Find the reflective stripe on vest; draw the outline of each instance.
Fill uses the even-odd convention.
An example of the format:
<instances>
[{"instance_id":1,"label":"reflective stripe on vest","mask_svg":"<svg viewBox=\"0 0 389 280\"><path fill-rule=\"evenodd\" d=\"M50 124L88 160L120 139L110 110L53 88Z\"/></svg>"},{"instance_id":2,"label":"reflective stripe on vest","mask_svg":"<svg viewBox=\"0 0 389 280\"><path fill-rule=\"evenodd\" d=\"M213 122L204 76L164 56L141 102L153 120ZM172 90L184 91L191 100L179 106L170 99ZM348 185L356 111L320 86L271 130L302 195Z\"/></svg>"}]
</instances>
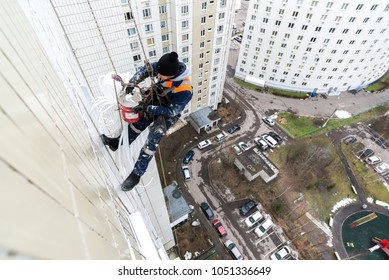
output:
<instances>
[{"instance_id":1,"label":"reflective stripe on vest","mask_svg":"<svg viewBox=\"0 0 389 280\"><path fill-rule=\"evenodd\" d=\"M182 82L178 87L174 87L173 91L172 92L174 93L183 91L188 90L186 91L191 91L192 89L191 82L190 84L190 79L189 77L185 77ZM163 83L162 84L163 86L167 88L171 88L173 85L173 81L170 80Z\"/></svg>"}]
</instances>

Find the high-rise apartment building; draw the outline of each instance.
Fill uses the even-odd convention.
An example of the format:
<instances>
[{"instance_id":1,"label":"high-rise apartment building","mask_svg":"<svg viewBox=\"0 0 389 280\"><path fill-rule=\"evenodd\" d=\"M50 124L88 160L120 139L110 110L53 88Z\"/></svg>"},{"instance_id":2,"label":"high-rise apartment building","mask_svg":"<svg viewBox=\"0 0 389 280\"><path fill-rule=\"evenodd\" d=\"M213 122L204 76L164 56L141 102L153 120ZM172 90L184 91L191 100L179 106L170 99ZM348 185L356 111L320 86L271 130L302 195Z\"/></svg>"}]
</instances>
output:
<instances>
[{"instance_id":1,"label":"high-rise apartment building","mask_svg":"<svg viewBox=\"0 0 389 280\"><path fill-rule=\"evenodd\" d=\"M194 95L192 103L185 111L184 117L205 106L216 107L221 98L226 67L234 4L233 0L204 1L82 0L1 1L1 78L2 97L0 105L3 134L1 148L0 252L3 257L18 256L22 258L69 259L168 259L166 251L174 246L175 242L155 160L152 160L141 182L146 188L138 187L130 192L122 192L119 185L125 177L117 157L103 146L99 138L100 132L97 114L92 110L93 98L101 96L100 77L113 72L133 72L144 63L145 57L152 63L166 52L177 51L181 59L191 67ZM137 158L147 136L146 129L131 146L127 161L130 167Z\"/></svg>"},{"instance_id":2,"label":"high-rise apartment building","mask_svg":"<svg viewBox=\"0 0 389 280\"><path fill-rule=\"evenodd\" d=\"M239 78L258 85L297 91L337 94L344 91L361 88L377 80L389 70L389 1L379 0L369 2L352 0L348 1L275 0L251 0L249 5L242 43L235 76Z\"/></svg>"},{"instance_id":3,"label":"high-rise apartment building","mask_svg":"<svg viewBox=\"0 0 389 280\"><path fill-rule=\"evenodd\" d=\"M121 0L122 4L131 52L132 60L127 62L136 68L142 65L146 55L151 62L155 61L163 54L175 50L179 55L180 59L188 65L192 71L191 77L194 93L192 101L184 111L182 116L187 117L190 113L210 105L214 110L221 101L228 57L232 26L235 9L235 0L196 1L192 0L152 0L148 1L140 0ZM142 40L144 50L139 42L138 32Z\"/></svg>"}]
</instances>

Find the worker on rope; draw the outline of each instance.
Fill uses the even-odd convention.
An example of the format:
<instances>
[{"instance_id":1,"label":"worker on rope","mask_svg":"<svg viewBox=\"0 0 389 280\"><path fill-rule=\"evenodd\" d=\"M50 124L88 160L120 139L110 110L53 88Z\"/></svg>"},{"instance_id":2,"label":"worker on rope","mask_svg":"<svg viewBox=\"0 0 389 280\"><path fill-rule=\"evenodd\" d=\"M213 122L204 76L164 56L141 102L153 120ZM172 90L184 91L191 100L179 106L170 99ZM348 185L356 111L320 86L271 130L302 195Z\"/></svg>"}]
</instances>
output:
<instances>
[{"instance_id":1,"label":"worker on rope","mask_svg":"<svg viewBox=\"0 0 389 280\"><path fill-rule=\"evenodd\" d=\"M189 77L191 75L190 70L183 62L179 62L177 52L172 52L163 55L158 61L142 67L133 76L129 81L130 85L137 85L148 77L157 77L158 80L153 87L157 98L154 98L150 101L142 101L136 106L131 109L135 113L140 113L141 117L139 121L134 123L129 123L128 131L129 143L131 144L143 130L150 126L150 131L145 144L141 150L139 156L131 173L124 181L120 188L124 191L130 191L139 183L141 176L145 173L149 163L156 151L158 145L168 129L179 120L182 111L192 98L192 88ZM102 133L101 138L104 144L108 146L112 151L117 151L119 144L119 137L115 138L110 138ZM133 87L130 86L126 88L126 94L132 93Z\"/></svg>"}]
</instances>

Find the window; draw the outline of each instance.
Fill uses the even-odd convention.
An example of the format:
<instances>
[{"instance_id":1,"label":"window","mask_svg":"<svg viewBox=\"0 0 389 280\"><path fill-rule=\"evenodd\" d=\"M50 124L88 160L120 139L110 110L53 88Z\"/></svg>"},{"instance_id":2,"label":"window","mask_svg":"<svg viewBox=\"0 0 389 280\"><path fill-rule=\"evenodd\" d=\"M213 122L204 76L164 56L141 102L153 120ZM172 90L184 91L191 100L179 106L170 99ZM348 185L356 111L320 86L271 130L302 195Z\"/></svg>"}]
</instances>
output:
<instances>
[{"instance_id":1,"label":"window","mask_svg":"<svg viewBox=\"0 0 389 280\"><path fill-rule=\"evenodd\" d=\"M169 47L163 47L163 52L164 54L170 52L170 51ZM188 62L187 60L186 62ZM185 61L184 60L184 62L185 62Z\"/></svg>"},{"instance_id":2,"label":"window","mask_svg":"<svg viewBox=\"0 0 389 280\"><path fill-rule=\"evenodd\" d=\"M131 42L130 45L131 50L135 50L139 48L139 43L137 42Z\"/></svg>"},{"instance_id":3,"label":"window","mask_svg":"<svg viewBox=\"0 0 389 280\"><path fill-rule=\"evenodd\" d=\"M294 26L294 23L289 23L288 27L291 28L295 27Z\"/></svg>"},{"instance_id":4,"label":"window","mask_svg":"<svg viewBox=\"0 0 389 280\"><path fill-rule=\"evenodd\" d=\"M302 25L302 30L307 30L307 27L309 26L305 25Z\"/></svg>"},{"instance_id":5,"label":"window","mask_svg":"<svg viewBox=\"0 0 389 280\"><path fill-rule=\"evenodd\" d=\"M380 18L377 18L376 23L380 23L383 18L382 17L378 17Z\"/></svg>"},{"instance_id":6,"label":"window","mask_svg":"<svg viewBox=\"0 0 389 280\"><path fill-rule=\"evenodd\" d=\"M292 15L293 17L297 17L298 16L298 12L296 11L294 11Z\"/></svg>"},{"instance_id":7,"label":"window","mask_svg":"<svg viewBox=\"0 0 389 280\"><path fill-rule=\"evenodd\" d=\"M142 11L143 15L144 18L148 18L151 17L151 11L148 7L147 9L143 9Z\"/></svg>"},{"instance_id":8,"label":"window","mask_svg":"<svg viewBox=\"0 0 389 280\"><path fill-rule=\"evenodd\" d=\"M356 10L361 10L363 8L364 4L358 4L356 8Z\"/></svg>"},{"instance_id":9,"label":"window","mask_svg":"<svg viewBox=\"0 0 389 280\"><path fill-rule=\"evenodd\" d=\"M337 22L341 21L342 16L336 16L335 21Z\"/></svg>"},{"instance_id":10,"label":"window","mask_svg":"<svg viewBox=\"0 0 389 280\"><path fill-rule=\"evenodd\" d=\"M201 30L200 35L201 36L205 36L205 30Z\"/></svg>"},{"instance_id":11,"label":"window","mask_svg":"<svg viewBox=\"0 0 389 280\"><path fill-rule=\"evenodd\" d=\"M221 25L219 26L217 26L217 32L223 32L223 26Z\"/></svg>"},{"instance_id":12,"label":"window","mask_svg":"<svg viewBox=\"0 0 389 280\"><path fill-rule=\"evenodd\" d=\"M253 10L258 10L259 6L258 4L254 4L253 8L255 9Z\"/></svg>"},{"instance_id":13,"label":"window","mask_svg":"<svg viewBox=\"0 0 389 280\"><path fill-rule=\"evenodd\" d=\"M351 45L355 43L355 40L351 40L349 43L350 45L351 43Z\"/></svg>"},{"instance_id":14,"label":"window","mask_svg":"<svg viewBox=\"0 0 389 280\"><path fill-rule=\"evenodd\" d=\"M126 12L124 15L126 21L131 20L135 19L134 18L132 12Z\"/></svg>"},{"instance_id":15,"label":"window","mask_svg":"<svg viewBox=\"0 0 389 280\"><path fill-rule=\"evenodd\" d=\"M335 2L328 2L326 6L326 7L330 9L331 7L332 9L332 7L334 3Z\"/></svg>"},{"instance_id":16,"label":"window","mask_svg":"<svg viewBox=\"0 0 389 280\"><path fill-rule=\"evenodd\" d=\"M313 48L310 47L306 48L306 52L310 52L312 49Z\"/></svg>"},{"instance_id":17,"label":"window","mask_svg":"<svg viewBox=\"0 0 389 280\"><path fill-rule=\"evenodd\" d=\"M266 12L271 12L271 7L267 6L266 8Z\"/></svg>"},{"instance_id":18,"label":"window","mask_svg":"<svg viewBox=\"0 0 389 280\"><path fill-rule=\"evenodd\" d=\"M266 31L266 29L265 28L261 28L260 31L260 33L265 33Z\"/></svg>"},{"instance_id":19,"label":"window","mask_svg":"<svg viewBox=\"0 0 389 280\"><path fill-rule=\"evenodd\" d=\"M333 50L332 49L331 54L335 54L337 51L338 50Z\"/></svg>"},{"instance_id":20,"label":"window","mask_svg":"<svg viewBox=\"0 0 389 280\"><path fill-rule=\"evenodd\" d=\"M367 23L369 19L369 17L365 17L367 18L364 18L363 23Z\"/></svg>"},{"instance_id":21,"label":"window","mask_svg":"<svg viewBox=\"0 0 389 280\"><path fill-rule=\"evenodd\" d=\"M326 68L322 68L321 71L324 71L322 72L326 71Z\"/></svg>"},{"instance_id":22,"label":"window","mask_svg":"<svg viewBox=\"0 0 389 280\"><path fill-rule=\"evenodd\" d=\"M131 36L136 35L136 28L134 27L127 29L128 35Z\"/></svg>"},{"instance_id":23,"label":"window","mask_svg":"<svg viewBox=\"0 0 389 280\"><path fill-rule=\"evenodd\" d=\"M347 34L349 30L350 29L344 29L342 33L345 34Z\"/></svg>"},{"instance_id":24,"label":"window","mask_svg":"<svg viewBox=\"0 0 389 280\"><path fill-rule=\"evenodd\" d=\"M218 45L222 44L223 38L222 37L218 37L217 39L216 37L216 44Z\"/></svg>"},{"instance_id":25,"label":"window","mask_svg":"<svg viewBox=\"0 0 389 280\"><path fill-rule=\"evenodd\" d=\"M159 8L159 12L160 14L164 14L167 13L167 9L165 5L164 6L160 6Z\"/></svg>"},{"instance_id":26,"label":"window","mask_svg":"<svg viewBox=\"0 0 389 280\"><path fill-rule=\"evenodd\" d=\"M156 57L156 51L154 50L150 51L149 52L149 57Z\"/></svg>"},{"instance_id":27,"label":"window","mask_svg":"<svg viewBox=\"0 0 389 280\"><path fill-rule=\"evenodd\" d=\"M182 6L181 9L181 14L185 14L189 13L189 8L186 4L185 6Z\"/></svg>"},{"instance_id":28,"label":"window","mask_svg":"<svg viewBox=\"0 0 389 280\"><path fill-rule=\"evenodd\" d=\"M147 33L148 32L152 32L153 31L153 27L152 24L146 24L145 27L145 32Z\"/></svg>"},{"instance_id":29,"label":"window","mask_svg":"<svg viewBox=\"0 0 389 280\"><path fill-rule=\"evenodd\" d=\"M349 22L354 22L356 18L357 17L350 17Z\"/></svg>"},{"instance_id":30,"label":"window","mask_svg":"<svg viewBox=\"0 0 389 280\"><path fill-rule=\"evenodd\" d=\"M343 40L339 40L335 43L337 44L341 44Z\"/></svg>"},{"instance_id":31,"label":"window","mask_svg":"<svg viewBox=\"0 0 389 280\"><path fill-rule=\"evenodd\" d=\"M201 17L201 24L205 24L206 22L206 17L204 16L205 17Z\"/></svg>"},{"instance_id":32,"label":"window","mask_svg":"<svg viewBox=\"0 0 389 280\"><path fill-rule=\"evenodd\" d=\"M372 33L376 30L372 29L370 30L369 30L368 34L374 34Z\"/></svg>"},{"instance_id":33,"label":"window","mask_svg":"<svg viewBox=\"0 0 389 280\"><path fill-rule=\"evenodd\" d=\"M226 18L225 17L225 13L223 12L221 13L219 13L219 20Z\"/></svg>"},{"instance_id":34,"label":"window","mask_svg":"<svg viewBox=\"0 0 389 280\"><path fill-rule=\"evenodd\" d=\"M311 19L313 14L311 13L307 13L306 17L307 19Z\"/></svg>"},{"instance_id":35,"label":"window","mask_svg":"<svg viewBox=\"0 0 389 280\"><path fill-rule=\"evenodd\" d=\"M155 42L154 38L148 38L147 41L147 45L150 46L154 45L155 43Z\"/></svg>"},{"instance_id":36,"label":"window","mask_svg":"<svg viewBox=\"0 0 389 280\"><path fill-rule=\"evenodd\" d=\"M316 41L316 37L311 37L310 42L315 42Z\"/></svg>"},{"instance_id":37,"label":"window","mask_svg":"<svg viewBox=\"0 0 389 280\"><path fill-rule=\"evenodd\" d=\"M345 54L346 54L350 51L346 50L342 53Z\"/></svg>"},{"instance_id":38,"label":"window","mask_svg":"<svg viewBox=\"0 0 389 280\"><path fill-rule=\"evenodd\" d=\"M273 31L272 34L273 36L277 36L278 32L277 31Z\"/></svg>"},{"instance_id":39,"label":"window","mask_svg":"<svg viewBox=\"0 0 389 280\"><path fill-rule=\"evenodd\" d=\"M162 21L161 22L161 26L160 24L161 28L167 28L167 22L168 21L164 20Z\"/></svg>"},{"instance_id":40,"label":"window","mask_svg":"<svg viewBox=\"0 0 389 280\"><path fill-rule=\"evenodd\" d=\"M334 33L335 29L336 28L330 28L329 31L329 33Z\"/></svg>"},{"instance_id":41,"label":"window","mask_svg":"<svg viewBox=\"0 0 389 280\"><path fill-rule=\"evenodd\" d=\"M311 4L312 7L316 7L318 3L318 1L312 1Z\"/></svg>"},{"instance_id":42,"label":"window","mask_svg":"<svg viewBox=\"0 0 389 280\"><path fill-rule=\"evenodd\" d=\"M341 9L347 9L347 8L349 4L347 3L343 3L341 7Z\"/></svg>"},{"instance_id":43,"label":"window","mask_svg":"<svg viewBox=\"0 0 389 280\"><path fill-rule=\"evenodd\" d=\"M182 42L190 40L189 39L189 34L183 34L182 37Z\"/></svg>"},{"instance_id":44,"label":"window","mask_svg":"<svg viewBox=\"0 0 389 280\"><path fill-rule=\"evenodd\" d=\"M186 46L182 47L182 53L186 53L189 52L189 46Z\"/></svg>"},{"instance_id":45,"label":"window","mask_svg":"<svg viewBox=\"0 0 389 280\"><path fill-rule=\"evenodd\" d=\"M134 63L135 62L142 60L141 59L141 55L140 54L133 56Z\"/></svg>"},{"instance_id":46,"label":"window","mask_svg":"<svg viewBox=\"0 0 389 280\"><path fill-rule=\"evenodd\" d=\"M386 6L384 10L385 11L389 11L389 4L387 5Z\"/></svg>"},{"instance_id":47,"label":"window","mask_svg":"<svg viewBox=\"0 0 389 280\"><path fill-rule=\"evenodd\" d=\"M222 7L226 6L226 4L227 0L220 0L220 6Z\"/></svg>"},{"instance_id":48,"label":"window","mask_svg":"<svg viewBox=\"0 0 389 280\"><path fill-rule=\"evenodd\" d=\"M279 12L280 15L283 15L285 10L284 9L280 9Z\"/></svg>"},{"instance_id":49,"label":"window","mask_svg":"<svg viewBox=\"0 0 389 280\"><path fill-rule=\"evenodd\" d=\"M202 10L206 10L207 6L207 2L203 2L202 5Z\"/></svg>"},{"instance_id":50,"label":"window","mask_svg":"<svg viewBox=\"0 0 389 280\"><path fill-rule=\"evenodd\" d=\"M169 39L169 35L168 34L164 34L161 36L163 42L164 41L168 41Z\"/></svg>"},{"instance_id":51,"label":"window","mask_svg":"<svg viewBox=\"0 0 389 280\"><path fill-rule=\"evenodd\" d=\"M185 29L189 27L189 21L187 20L185 20L181 22L182 29Z\"/></svg>"},{"instance_id":52,"label":"window","mask_svg":"<svg viewBox=\"0 0 389 280\"><path fill-rule=\"evenodd\" d=\"M281 22L280 20L276 20L275 23L275 25L280 26Z\"/></svg>"},{"instance_id":53,"label":"window","mask_svg":"<svg viewBox=\"0 0 389 280\"><path fill-rule=\"evenodd\" d=\"M321 28L322 27L316 27L315 30L316 32L320 32Z\"/></svg>"},{"instance_id":54,"label":"window","mask_svg":"<svg viewBox=\"0 0 389 280\"><path fill-rule=\"evenodd\" d=\"M358 29L356 32L356 34L360 34L362 30L363 29Z\"/></svg>"},{"instance_id":55,"label":"window","mask_svg":"<svg viewBox=\"0 0 389 280\"><path fill-rule=\"evenodd\" d=\"M263 23L268 23L268 18L263 18Z\"/></svg>"},{"instance_id":56,"label":"window","mask_svg":"<svg viewBox=\"0 0 389 280\"><path fill-rule=\"evenodd\" d=\"M326 44L330 42L330 39L324 39L323 43Z\"/></svg>"},{"instance_id":57,"label":"window","mask_svg":"<svg viewBox=\"0 0 389 280\"><path fill-rule=\"evenodd\" d=\"M327 19L327 15L322 15L321 17L321 21L322 19L323 21Z\"/></svg>"},{"instance_id":58,"label":"window","mask_svg":"<svg viewBox=\"0 0 389 280\"><path fill-rule=\"evenodd\" d=\"M303 38L303 36L299 35L297 38L298 41L301 41Z\"/></svg>"},{"instance_id":59,"label":"window","mask_svg":"<svg viewBox=\"0 0 389 280\"><path fill-rule=\"evenodd\" d=\"M367 40L363 40L361 43L362 45L366 44Z\"/></svg>"}]
</instances>

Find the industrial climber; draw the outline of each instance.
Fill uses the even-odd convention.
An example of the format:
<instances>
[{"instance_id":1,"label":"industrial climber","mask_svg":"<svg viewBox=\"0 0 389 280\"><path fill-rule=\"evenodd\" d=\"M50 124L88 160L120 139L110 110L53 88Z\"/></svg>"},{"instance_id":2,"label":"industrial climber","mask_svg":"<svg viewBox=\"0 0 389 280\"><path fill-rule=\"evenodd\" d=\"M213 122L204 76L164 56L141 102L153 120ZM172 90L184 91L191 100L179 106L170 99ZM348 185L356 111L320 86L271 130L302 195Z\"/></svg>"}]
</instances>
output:
<instances>
[{"instance_id":1,"label":"industrial climber","mask_svg":"<svg viewBox=\"0 0 389 280\"><path fill-rule=\"evenodd\" d=\"M133 76L129 81L129 84L136 85L150 76L159 78L154 87L157 89L156 98L153 98L151 102L141 102L136 106L132 108L132 112L141 114L140 120L134 123L130 123L128 128L129 134L129 143L131 144L143 130L150 126L150 131L145 144L141 150L139 156L131 173L124 181L121 186L122 191L131 191L139 182L141 177L146 171L149 163L156 151L158 145L168 129L179 120L182 111L192 98L192 88L189 77L190 75L190 69L182 62L178 61L178 55L175 51L163 55L158 61L142 67ZM102 134L101 138L104 144L108 146L111 150L116 151L119 145L119 138L110 138ZM130 94L134 88L132 87L126 87L126 94Z\"/></svg>"}]
</instances>

